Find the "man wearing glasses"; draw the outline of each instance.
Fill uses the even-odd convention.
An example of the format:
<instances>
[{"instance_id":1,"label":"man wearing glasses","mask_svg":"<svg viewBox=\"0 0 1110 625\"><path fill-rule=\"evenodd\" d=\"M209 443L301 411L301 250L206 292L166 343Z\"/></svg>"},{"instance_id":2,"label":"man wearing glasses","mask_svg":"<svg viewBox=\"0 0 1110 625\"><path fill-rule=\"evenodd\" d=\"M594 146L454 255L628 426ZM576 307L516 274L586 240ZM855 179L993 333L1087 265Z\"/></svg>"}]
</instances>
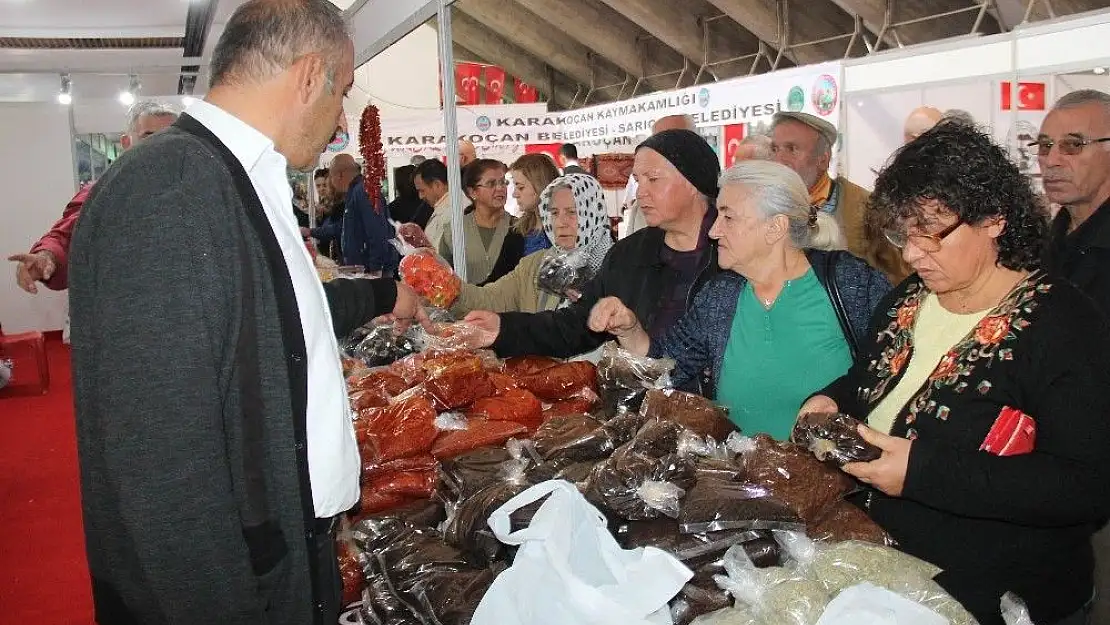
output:
<instances>
[{"instance_id":1,"label":"man wearing glasses","mask_svg":"<svg viewBox=\"0 0 1110 625\"><path fill-rule=\"evenodd\" d=\"M1110 95L1096 90L1081 90L1067 94L1059 100L1046 118L1036 141L1031 145L1037 149L1047 200L1062 207L1053 221L1046 263L1046 269L1072 282L1095 301L1105 313L1110 314L1110 207L1106 207L1110 200ZM1104 526L1094 537L1096 595L1090 623L1110 623L1110 529Z\"/></svg>"},{"instance_id":2,"label":"man wearing glasses","mask_svg":"<svg viewBox=\"0 0 1110 625\"><path fill-rule=\"evenodd\" d=\"M1106 313L1110 313L1110 210L1105 207L1110 197L1110 94L1093 90L1081 90L1066 95L1058 101L1043 123L1037 140L1031 145L1037 149L1047 200L1062 207L1053 222L1046 267L1072 282L1096 301Z\"/></svg>"}]
</instances>

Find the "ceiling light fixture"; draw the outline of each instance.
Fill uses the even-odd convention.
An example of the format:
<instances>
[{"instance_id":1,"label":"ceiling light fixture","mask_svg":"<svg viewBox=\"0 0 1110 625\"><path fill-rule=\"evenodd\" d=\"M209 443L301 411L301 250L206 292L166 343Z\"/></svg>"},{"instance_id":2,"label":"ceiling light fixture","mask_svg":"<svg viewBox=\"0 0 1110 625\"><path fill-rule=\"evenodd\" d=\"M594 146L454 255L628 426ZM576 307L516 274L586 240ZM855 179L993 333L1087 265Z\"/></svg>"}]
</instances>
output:
<instances>
[{"instance_id":1,"label":"ceiling light fixture","mask_svg":"<svg viewBox=\"0 0 1110 625\"><path fill-rule=\"evenodd\" d=\"M64 105L70 105L72 102L72 86L70 77L68 73L61 74L61 89L57 96L58 103Z\"/></svg>"},{"instance_id":2,"label":"ceiling light fixture","mask_svg":"<svg viewBox=\"0 0 1110 625\"><path fill-rule=\"evenodd\" d=\"M134 104L141 88L141 84L137 76L132 73L129 77L129 86L127 91L121 91L118 97L121 104L125 106L130 106Z\"/></svg>"}]
</instances>

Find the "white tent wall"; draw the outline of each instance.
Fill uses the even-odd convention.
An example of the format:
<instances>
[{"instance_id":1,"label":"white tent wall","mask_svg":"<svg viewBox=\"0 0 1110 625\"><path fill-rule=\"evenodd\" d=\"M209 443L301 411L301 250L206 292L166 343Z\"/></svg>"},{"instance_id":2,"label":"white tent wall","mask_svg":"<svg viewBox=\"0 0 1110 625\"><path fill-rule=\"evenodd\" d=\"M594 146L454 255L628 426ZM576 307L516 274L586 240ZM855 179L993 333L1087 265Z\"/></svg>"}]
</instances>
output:
<instances>
[{"instance_id":1,"label":"white tent wall","mask_svg":"<svg viewBox=\"0 0 1110 625\"><path fill-rule=\"evenodd\" d=\"M4 190L4 201L0 202L0 248L5 255L26 251L61 215L64 207L75 192L73 169L73 143L71 138L69 112L65 107L54 104L32 103L0 103L0 161L5 165L0 170L0 189ZM32 296L19 289L14 280L14 264L5 262L0 283L0 324L6 334L31 330L57 330L63 327L67 312L66 292L52 292L40 286L39 294Z\"/></svg>"}]
</instances>

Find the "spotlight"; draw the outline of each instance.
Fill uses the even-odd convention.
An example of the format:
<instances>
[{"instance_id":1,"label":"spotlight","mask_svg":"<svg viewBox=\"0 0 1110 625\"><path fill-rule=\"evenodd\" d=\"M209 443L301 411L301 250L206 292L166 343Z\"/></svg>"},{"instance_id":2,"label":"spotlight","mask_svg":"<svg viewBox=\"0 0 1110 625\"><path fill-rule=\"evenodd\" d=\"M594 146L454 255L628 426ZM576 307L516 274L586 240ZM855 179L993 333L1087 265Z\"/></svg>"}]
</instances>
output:
<instances>
[{"instance_id":1,"label":"spotlight","mask_svg":"<svg viewBox=\"0 0 1110 625\"><path fill-rule=\"evenodd\" d=\"M64 105L70 105L72 102L72 89L71 80L69 74L61 74L61 89L57 96L58 103Z\"/></svg>"},{"instance_id":2,"label":"spotlight","mask_svg":"<svg viewBox=\"0 0 1110 625\"><path fill-rule=\"evenodd\" d=\"M129 76L129 85L128 90L120 92L118 97L121 104L125 106L130 106L135 103L137 95L142 87L137 76L133 74Z\"/></svg>"}]
</instances>

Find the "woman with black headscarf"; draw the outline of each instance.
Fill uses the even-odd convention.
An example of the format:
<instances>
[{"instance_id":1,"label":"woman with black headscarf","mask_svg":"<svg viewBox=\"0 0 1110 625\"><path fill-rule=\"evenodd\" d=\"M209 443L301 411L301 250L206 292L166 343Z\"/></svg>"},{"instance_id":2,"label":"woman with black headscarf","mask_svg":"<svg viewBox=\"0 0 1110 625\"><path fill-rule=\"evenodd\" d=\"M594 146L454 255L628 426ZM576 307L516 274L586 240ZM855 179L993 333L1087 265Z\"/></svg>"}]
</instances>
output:
<instances>
[{"instance_id":1,"label":"woman with black headscarf","mask_svg":"<svg viewBox=\"0 0 1110 625\"><path fill-rule=\"evenodd\" d=\"M720 169L718 157L701 136L689 130L667 130L651 137L637 147L633 174L639 183L637 197L648 227L616 243L578 301L565 308L532 314L479 311L470 313L465 320L485 330L478 345L491 347L503 356L535 354L568 357L594 350L610 337L605 334L590 331L587 326L591 309L602 297L618 297L635 312L654 337L662 334L681 317L698 287L717 273L716 246L707 234L717 215L714 206Z\"/></svg>"}]
</instances>

